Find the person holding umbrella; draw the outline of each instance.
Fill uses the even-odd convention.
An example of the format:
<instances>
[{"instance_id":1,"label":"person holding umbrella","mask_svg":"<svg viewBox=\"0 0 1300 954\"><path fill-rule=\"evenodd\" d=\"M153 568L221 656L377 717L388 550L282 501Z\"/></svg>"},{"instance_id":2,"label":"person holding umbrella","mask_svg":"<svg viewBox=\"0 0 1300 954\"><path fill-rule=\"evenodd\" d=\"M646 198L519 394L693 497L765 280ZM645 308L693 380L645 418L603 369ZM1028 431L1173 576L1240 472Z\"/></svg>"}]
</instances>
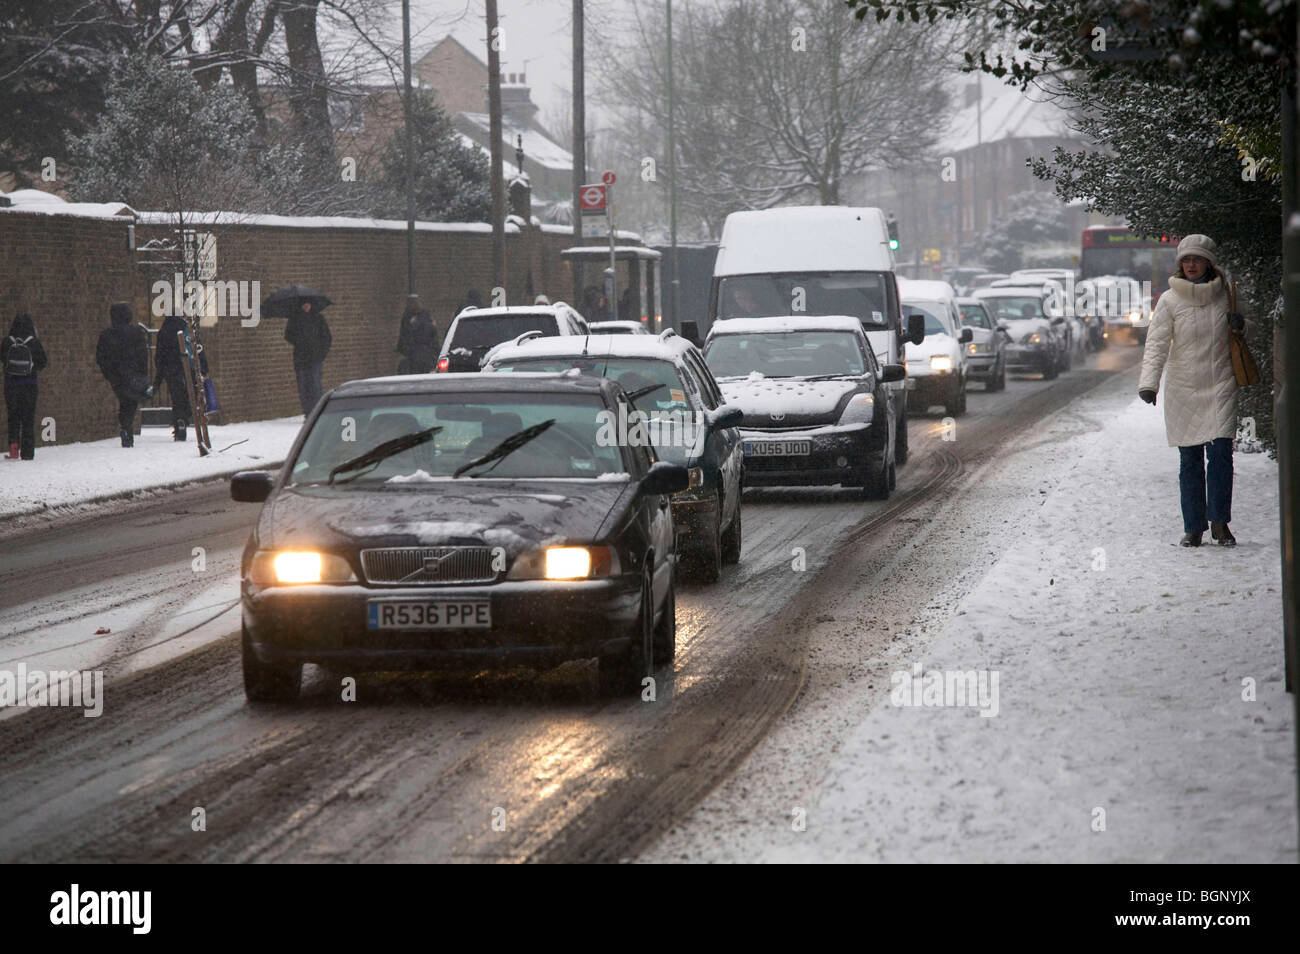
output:
<instances>
[{"instance_id":1,"label":"person holding umbrella","mask_svg":"<svg viewBox=\"0 0 1300 954\"><path fill-rule=\"evenodd\" d=\"M278 290L263 303L262 314L288 319L284 337L293 347L293 360L300 401L304 415L308 416L321 397L323 390L322 378L323 364L333 342L329 327L320 312L332 302L324 295L309 286L295 285Z\"/></svg>"}]
</instances>

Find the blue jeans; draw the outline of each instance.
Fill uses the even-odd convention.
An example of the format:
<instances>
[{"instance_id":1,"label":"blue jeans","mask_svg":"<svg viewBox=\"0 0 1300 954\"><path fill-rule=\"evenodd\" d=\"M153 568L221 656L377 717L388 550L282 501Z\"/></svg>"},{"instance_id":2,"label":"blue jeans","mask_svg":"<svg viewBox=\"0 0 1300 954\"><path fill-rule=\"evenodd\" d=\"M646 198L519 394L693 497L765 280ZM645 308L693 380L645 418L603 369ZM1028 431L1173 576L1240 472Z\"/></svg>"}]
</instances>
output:
<instances>
[{"instance_id":1,"label":"blue jeans","mask_svg":"<svg viewBox=\"0 0 1300 954\"><path fill-rule=\"evenodd\" d=\"M1230 522L1233 475L1232 452L1233 439L1229 438L1218 438L1206 444L1179 447L1180 459L1179 483L1184 529L1187 533L1204 532L1207 528L1207 517L1210 522L1226 524Z\"/></svg>"},{"instance_id":2,"label":"blue jeans","mask_svg":"<svg viewBox=\"0 0 1300 954\"><path fill-rule=\"evenodd\" d=\"M323 362L307 366L295 366L295 370L300 401L304 416L309 415L320 399L323 391L322 380Z\"/></svg>"}]
</instances>

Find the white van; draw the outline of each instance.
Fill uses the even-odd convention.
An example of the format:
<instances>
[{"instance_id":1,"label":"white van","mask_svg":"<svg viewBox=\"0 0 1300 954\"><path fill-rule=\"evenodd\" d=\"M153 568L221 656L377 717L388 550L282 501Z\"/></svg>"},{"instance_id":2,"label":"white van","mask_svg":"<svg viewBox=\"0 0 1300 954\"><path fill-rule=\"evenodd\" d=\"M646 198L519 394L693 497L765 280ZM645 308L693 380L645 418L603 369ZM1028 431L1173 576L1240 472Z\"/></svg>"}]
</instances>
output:
<instances>
[{"instance_id":1,"label":"white van","mask_svg":"<svg viewBox=\"0 0 1300 954\"><path fill-rule=\"evenodd\" d=\"M924 318L904 326L885 214L880 208L815 205L730 213L724 224L710 291L709 318L713 320L801 315L853 315L860 320L880 364L905 364L904 341L924 341ZM895 403L897 425L896 462L901 465L907 458L907 394L904 380L887 385Z\"/></svg>"}]
</instances>

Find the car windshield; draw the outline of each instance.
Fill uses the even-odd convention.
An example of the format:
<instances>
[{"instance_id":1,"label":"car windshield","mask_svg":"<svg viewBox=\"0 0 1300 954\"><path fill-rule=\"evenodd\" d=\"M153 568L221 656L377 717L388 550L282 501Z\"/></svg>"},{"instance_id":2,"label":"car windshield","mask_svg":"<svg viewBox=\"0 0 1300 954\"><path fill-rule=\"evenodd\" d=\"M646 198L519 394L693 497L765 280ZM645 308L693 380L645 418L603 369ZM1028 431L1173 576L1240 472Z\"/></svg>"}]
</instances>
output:
<instances>
[{"instance_id":1,"label":"car windshield","mask_svg":"<svg viewBox=\"0 0 1300 954\"><path fill-rule=\"evenodd\" d=\"M451 479L458 468L492 451L506 439L525 429L552 419L555 423L491 467L474 468L472 474L500 478L594 478L627 471L620 446L597 440L606 405L598 395L539 393L494 393L461 391L430 394L407 394L332 398L318 417L290 469L291 485L327 483L333 469L387 442L434 427L440 428L429 440L378 461L373 467L336 479L335 486L418 484L440 478Z\"/></svg>"},{"instance_id":2,"label":"car windshield","mask_svg":"<svg viewBox=\"0 0 1300 954\"><path fill-rule=\"evenodd\" d=\"M694 389L685 383L675 363L663 359L590 355L567 357L542 357L523 360L515 359L492 363L494 371L547 372L561 372L576 368L583 376L602 377L617 381L628 394L655 385L661 386L634 401L636 407L651 418L671 416L676 419L693 422L696 416L695 403L689 398Z\"/></svg>"},{"instance_id":3,"label":"car windshield","mask_svg":"<svg viewBox=\"0 0 1300 954\"><path fill-rule=\"evenodd\" d=\"M1022 320L1043 318L1044 314L1041 299L1036 297L1014 296L992 297L982 300L985 306L997 320Z\"/></svg>"},{"instance_id":4,"label":"car windshield","mask_svg":"<svg viewBox=\"0 0 1300 954\"><path fill-rule=\"evenodd\" d=\"M976 305L964 304L959 306L962 318L964 324L990 330L992 326L988 315L982 306Z\"/></svg>"},{"instance_id":5,"label":"car windshield","mask_svg":"<svg viewBox=\"0 0 1300 954\"><path fill-rule=\"evenodd\" d=\"M485 349L510 340L527 331L539 330L545 336L555 336L558 330L555 316L549 312L541 313L524 313L497 315L461 316L456 326L453 340L448 344L452 348Z\"/></svg>"},{"instance_id":6,"label":"car windshield","mask_svg":"<svg viewBox=\"0 0 1300 954\"><path fill-rule=\"evenodd\" d=\"M854 333L841 331L791 331L767 333L720 334L709 342L705 350L706 361L715 376L744 376L756 371L768 377L783 377L829 375L860 375L865 373L866 365L862 347Z\"/></svg>"},{"instance_id":7,"label":"car windshield","mask_svg":"<svg viewBox=\"0 0 1300 954\"><path fill-rule=\"evenodd\" d=\"M886 272L793 273L732 276L721 279L719 289L719 319L800 315L843 315L857 317L864 325L887 328Z\"/></svg>"},{"instance_id":8,"label":"car windshield","mask_svg":"<svg viewBox=\"0 0 1300 954\"><path fill-rule=\"evenodd\" d=\"M944 319L939 316L946 311L941 306L935 303L904 302L905 308L915 313L920 313L924 315L926 336L937 334L952 334L947 326Z\"/></svg>"}]
</instances>

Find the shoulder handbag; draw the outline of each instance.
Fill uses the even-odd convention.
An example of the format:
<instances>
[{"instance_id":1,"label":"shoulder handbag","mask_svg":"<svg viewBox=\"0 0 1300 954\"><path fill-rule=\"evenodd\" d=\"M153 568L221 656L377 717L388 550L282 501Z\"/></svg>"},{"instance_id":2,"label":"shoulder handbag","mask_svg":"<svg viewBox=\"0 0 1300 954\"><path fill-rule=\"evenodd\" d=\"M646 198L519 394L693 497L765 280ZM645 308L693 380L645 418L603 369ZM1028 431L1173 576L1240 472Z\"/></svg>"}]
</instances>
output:
<instances>
[{"instance_id":1,"label":"shoulder handbag","mask_svg":"<svg viewBox=\"0 0 1300 954\"><path fill-rule=\"evenodd\" d=\"M1260 378L1258 366L1246 343L1244 332L1229 326L1229 346L1234 376L1239 386L1250 386L1258 383ZM1228 293L1229 299L1228 312L1232 313L1236 311L1236 291L1235 282L1231 282Z\"/></svg>"}]
</instances>

